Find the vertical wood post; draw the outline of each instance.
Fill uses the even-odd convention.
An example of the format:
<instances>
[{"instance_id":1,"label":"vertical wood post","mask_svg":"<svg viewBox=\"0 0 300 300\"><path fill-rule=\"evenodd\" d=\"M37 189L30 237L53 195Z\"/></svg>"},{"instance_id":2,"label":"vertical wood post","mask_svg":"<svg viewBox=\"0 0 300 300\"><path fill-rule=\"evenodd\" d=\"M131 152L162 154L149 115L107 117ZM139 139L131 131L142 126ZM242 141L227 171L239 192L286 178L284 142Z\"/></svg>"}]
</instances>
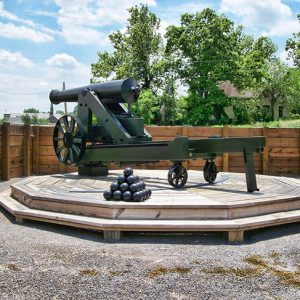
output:
<instances>
[{"instance_id":1,"label":"vertical wood post","mask_svg":"<svg viewBox=\"0 0 300 300\"><path fill-rule=\"evenodd\" d=\"M6 180L10 180L11 159L10 156L10 123L8 122L4 122L2 128L2 145L3 165L3 179Z\"/></svg>"},{"instance_id":2,"label":"vertical wood post","mask_svg":"<svg viewBox=\"0 0 300 300\"><path fill-rule=\"evenodd\" d=\"M223 172L228 172L229 168L228 169L229 165L228 167L229 161L229 154L227 153L223 153L222 161L223 163ZM228 136L228 126L226 125L224 125L222 131L222 137L223 137L227 138Z\"/></svg>"},{"instance_id":3,"label":"vertical wood post","mask_svg":"<svg viewBox=\"0 0 300 300\"><path fill-rule=\"evenodd\" d=\"M183 136L187 136L188 138L188 127L186 126L182 126L181 131L182 129L181 135ZM183 163L183 165L187 170L188 168L188 164L189 166L188 161L189 163L188 159L187 161Z\"/></svg>"},{"instance_id":4,"label":"vertical wood post","mask_svg":"<svg viewBox=\"0 0 300 300\"><path fill-rule=\"evenodd\" d=\"M23 128L24 140L23 162L23 175L26 176L26 177L31 175L31 133L31 126L25 124Z\"/></svg>"},{"instance_id":5,"label":"vertical wood post","mask_svg":"<svg viewBox=\"0 0 300 300\"><path fill-rule=\"evenodd\" d=\"M32 150L32 168L33 174L38 175L39 173L39 126L33 126L33 133Z\"/></svg>"},{"instance_id":6,"label":"vertical wood post","mask_svg":"<svg viewBox=\"0 0 300 300\"><path fill-rule=\"evenodd\" d=\"M262 165L262 170L264 175L268 175L269 173L269 148L268 143L269 145L268 137L269 129L267 128L263 128L263 136L265 136L266 142L266 144L263 151L262 160L263 158Z\"/></svg>"}]
</instances>

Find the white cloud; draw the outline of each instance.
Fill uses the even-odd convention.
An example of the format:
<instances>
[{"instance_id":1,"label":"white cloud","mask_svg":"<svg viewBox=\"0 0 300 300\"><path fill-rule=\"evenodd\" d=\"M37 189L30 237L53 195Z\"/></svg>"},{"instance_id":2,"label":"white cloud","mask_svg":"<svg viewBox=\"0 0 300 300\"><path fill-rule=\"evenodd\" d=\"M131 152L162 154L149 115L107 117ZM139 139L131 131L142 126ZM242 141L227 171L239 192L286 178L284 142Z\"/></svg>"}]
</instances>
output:
<instances>
[{"instance_id":1,"label":"white cloud","mask_svg":"<svg viewBox=\"0 0 300 300\"><path fill-rule=\"evenodd\" d=\"M25 24L29 26L34 26L34 24L31 20L25 19L23 19L17 16L16 15L9 12L4 9L4 3L2 2L0 2L0 17L7 19L11 21L19 22Z\"/></svg>"},{"instance_id":2,"label":"white cloud","mask_svg":"<svg viewBox=\"0 0 300 300\"><path fill-rule=\"evenodd\" d=\"M15 52L8 51L3 49L0 49L0 66L3 73L3 68L7 69L9 68L15 71L16 71L16 68L27 68L25 69L31 68L35 65L19 51Z\"/></svg>"},{"instance_id":3,"label":"white cloud","mask_svg":"<svg viewBox=\"0 0 300 300\"><path fill-rule=\"evenodd\" d=\"M22 112L25 108L34 107L42 111L49 111L50 105L49 94L52 89L61 89L63 81L67 88L71 88L88 84L90 77L90 66L77 61L76 58L66 53L62 53L56 54L38 64L34 64L30 59L25 57L21 52L10 52L4 49L0 49L0 118L2 117L4 112ZM74 105L68 104L69 111L72 111ZM63 109L63 105L55 107L55 110L59 109ZM5 68L5 61L7 65Z\"/></svg>"},{"instance_id":4,"label":"white cloud","mask_svg":"<svg viewBox=\"0 0 300 300\"><path fill-rule=\"evenodd\" d=\"M242 24L249 28L262 32L266 35L275 36L285 36L295 31L299 28L298 22L293 16L291 8L280 0L251 0L253 1L245 0L222 0L221 5L221 10L222 12L235 14L241 18Z\"/></svg>"},{"instance_id":5,"label":"white cloud","mask_svg":"<svg viewBox=\"0 0 300 300\"><path fill-rule=\"evenodd\" d=\"M0 23L0 36L11 39L23 39L30 40L36 43L47 42L53 41L53 36L49 35L49 34L38 31L31 28L26 27L22 25L21 26L17 26L11 23L7 23L5 24L1 22Z\"/></svg>"},{"instance_id":6,"label":"white cloud","mask_svg":"<svg viewBox=\"0 0 300 300\"><path fill-rule=\"evenodd\" d=\"M101 27L108 25L125 23L128 16L127 9L135 5L142 3L147 4L150 6L156 6L156 0L125 0L121 1L117 0L104 1L100 0L73 0L71 6L69 0L55 0L56 5L60 7L58 14L57 22L61 27L63 36L69 44L79 44L83 45L88 44L98 44L107 45L109 41L108 40L107 35L100 31Z\"/></svg>"},{"instance_id":7,"label":"white cloud","mask_svg":"<svg viewBox=\"0 0 300 300\"><path fill-rule=\"evenodd\" d=\"M2 19L10 21L9 23L0 22L0 36L7 38L14 39L23 39L32 41L36 43L47 42L53 41L53 35L57 34L57 32L39 24L36 24L31 20L21 18L14 14L4 9L4 3L0 1L0 16ZM17 25L14 23L18 23Z\"/></svg>"}]
</instances>

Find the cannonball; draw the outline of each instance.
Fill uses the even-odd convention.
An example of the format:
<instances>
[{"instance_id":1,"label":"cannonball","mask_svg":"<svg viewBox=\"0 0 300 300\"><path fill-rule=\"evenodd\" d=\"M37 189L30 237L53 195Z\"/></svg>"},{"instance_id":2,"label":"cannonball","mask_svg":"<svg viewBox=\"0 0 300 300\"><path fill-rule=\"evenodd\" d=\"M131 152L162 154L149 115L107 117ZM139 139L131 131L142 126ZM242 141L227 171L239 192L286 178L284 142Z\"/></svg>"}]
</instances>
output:
<instances>
[{"instance_id":1,"label":"cannonball","mask_svg":"<svg viewBox=\"0 0 300 300\"><path fill-rule=\"evenodd\" d=\"M125 192L126 191L128 190L129 186L129 184L124 182L124 184L123 182L120 186L121 191Z\"/></svg>"},{"instance_id":2,"label":"cannonball","mask_svg":"<svg viewBox=\"0 0 300 300\"><path fill-rule=\"evenodd\" d=\"M128 201L130 201L132 198L132 193L129 191L125 191L123 194L123 200Z\"/></svg>"},{"instance_id":3,"label":"cannonball","mask_svg":"<svg viewBox=\"0 0 300 300\"><path fill-rule=\"evenodd\" d=\"M143 196L141 192L135 192L133 195L133 200L137 202L143 201L142 200L142 198Z\"/></svg>"},{"instance_id":4,"label":"cannonball","mask_svg":"<svg viewBox=\"0 0 300 300\"><path fill-rule=\"evenodd\" d=\"M139 187L137 183L132 183L134 184L131 184L129 188L132 193L133 191L133 193L138 191L139 189Z\"/></svg>"},{"instance_id":5,"label":"cannonball","mask_svg":"<svg viewBox=\"0 0 300 300\"><path fill-rule=\"evenodd\" d=\"M112 191L113 192L117 190L118 190L119 186L119 184L114 182L110 185L111 192Z\"/></svg>"},{"instance_id":6,"label":"cannonball","mask_svg":"<svg viewBox=\"0 0 300 300\"><path fill-rule=\"evenodd\" d=\"M145 183L143 182L141 182L141 185L142 189L145 189L146 187Z\"/></svg>"},{"instance_id":7,"label":"cannonball","mask_svg":"<svg viewBox=\"0 0 300 300\"><path fill-rule=\"evenodd\" d=\"M106 200L108 200L112 199L113 194L112 193L110 190L108 190L104 192L103 195Z\"/></svg>"},{"instance_id":8,"label":"cannonball","mask_svg":"<svg viewBox=\"0 0 300 300\"><path fill-rule=\"evenodd\" d=\"M116 200L121 200L122 198L122 192L119 190L117 190L113 192L113 199Z\"/></svg>"},{"instance_id":9,"label":"cannonball","mask_svg":"<svg viewBox=\"0 0 300 300\"><path fill-rule=\"evenodd\" d=\"M134 175L135 179L135 183L138 183L139 181L139 176L138 175Z\"/></svg>"},{"instance_id":10,"label":"cannonball","mask_svg":"<svg viewBox=\"0 0 300 300\"><path fill-rule=\"evenodd\" d=\"M124 172L123 172L126 177L127 177L133 174L133 169L129 167L128 167L124 169Z\"/></svg>"},{"instance_id":11,"label":"cannonball","mask_svg":"<svg viewBox=\"0 0 300 300\"><path fill-rule=\"evenodd\" d=\"M129 175L127 178L128 185L129 184L135 183L135 175Z\"/></svg>"},{"instance_id":12,"label":"cannonball","mask_svg":"<svg viewBox=\"0 0 300 300\"><path fill-rule=\"evenodd\" d=\"M142 195L142 201L145 201L147 198L147 192L145 189L141 191Z\"/></svg>"},{"instance_id":13,"label":"cannonball","mask_svg":"<svg viewBox=\"0 0 300 300\"><path fill-rule=\"evenodd\" d=\"M138 187L138 190L141 191L143 190L143 182L139 182L137 183Z\"/></svg>"},{"instance_id":14,"label":"cannonball","mask_svg":"<svg viewBox=\"0 0 300 300\"><path fill-rule=\"evenodd\" d=\"M121 184L125 182L126 180L125 176L123 175L119 175L117 178L118 183Z\"/></svg>"},{"instance_id":15,"label":"cannonball","mask_svg":"<svg viewBox=\"0 0 300 300\"><path fill-rule=\"evenodd\" d=\"M152 193L153 192L149 189L145 189L147 190L148 198L149 199L151 197Z\"/></svg>"}]
</instances>

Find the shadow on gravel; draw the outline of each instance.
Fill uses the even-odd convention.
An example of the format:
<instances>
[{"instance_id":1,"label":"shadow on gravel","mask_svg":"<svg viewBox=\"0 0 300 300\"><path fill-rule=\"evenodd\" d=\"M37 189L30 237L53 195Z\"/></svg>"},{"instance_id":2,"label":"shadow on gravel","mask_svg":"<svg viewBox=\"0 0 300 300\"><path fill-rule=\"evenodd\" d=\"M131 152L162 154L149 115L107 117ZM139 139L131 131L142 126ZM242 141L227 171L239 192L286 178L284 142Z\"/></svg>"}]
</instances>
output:
<instances>
[{"instance_id":1,"label":"shadow on gravel","mask_svg":"<svg viewBox=\"0 0 300 300\"><path fill-rule=\"evenodd\" d=\"M297 223L286 224L270 227L257 229L255 230L247 231L246 234L245 244L253 244L258 242L280 238L287 236L289 236L300 233L300 222L295 222Z\"/></svg>"}]
</instances>

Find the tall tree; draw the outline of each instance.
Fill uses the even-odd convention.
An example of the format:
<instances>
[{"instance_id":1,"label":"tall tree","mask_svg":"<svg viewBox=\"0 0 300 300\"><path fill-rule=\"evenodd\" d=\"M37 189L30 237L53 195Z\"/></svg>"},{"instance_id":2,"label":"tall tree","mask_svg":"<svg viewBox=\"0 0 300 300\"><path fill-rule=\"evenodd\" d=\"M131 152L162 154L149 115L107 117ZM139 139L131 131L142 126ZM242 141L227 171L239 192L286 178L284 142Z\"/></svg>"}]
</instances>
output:
<instances>
[{"instance_id":1,"label":"tall tree","mask_svg":"<svg viewBox=\"0 0 300 300\"><path fill-rule=\"evenodd\" d=\"M213 112L213 107L222 108L228 101L223 92L218 87L219 82L228 80L233 81L238 67L238 44L241 33L241 28L234 29L234 23L223 15L219 16L211 9L205 9L195 14L183 14L181 17L181 26L170 26L167 30L167 51L176 53L177 57L176 63L180 77L189 87L188 107L191 123L194 125L202 125L207 123Z\"/></svg>"},{"instance_id":2,"label":"tall tree","mask_svg":"<svg viewBox=\"0 0 300 300\"><path fill-rule=\"evenodd\" d=\"M161 35L158 31L160 24L160 20L154 13L150 12L147 5L135 6L129 9L130 16L128 20L128 24L124 33L118 31L108 36L114 49L113 53L103 52L98 52L98 62L91 65L92 81L95 82L104 78L109 78L118 79L126 77L135 77L141 84L144 89L156 88L159 84L163 66L161 62L163 53L163 47Z\"/></svg>"},{"instance_id":3,"label":"tall tree","mask_svg":"<svg viewBox=\"0 0 300 300\"><path fill-rule=\"evenodd\" d=\"M209 8L195 14L185 14L181 16L181 26L168 26L167 33L167 51L177 57L175 62L180 76L184 83L188 84L189 90L189 96L187 99L187 112L190 117L190 123L193 125L204 125L208 123L213 114L219 122L223 122L226 115L223 108L230 103L230 99L219 89L219 84L225 81L229 81L234 84L237 88L242 89L252 86L254 81L259 82L263 76L266 58L272 55L276 49L269 39L265 38L261 38L256 41L251 37L244 35L242 27L235 27L233 22L224 15L219 15L214 11Z\"/></svg>"},{"instance_id":4,"label":"tall tree","mask_svg":"<svg viewBox=\"0 0 300 300\"><path fill-rule=\"evenodd\" d=\"M285 50L288 51L288 58L293 60L295 67L296 65L299 69L300 67L300 31L298 32L293 34L293 38L289 38L286 43L286 47ZM297 15L299 21L300 23L300 14Z\"/></svg>"}]
</instances>

